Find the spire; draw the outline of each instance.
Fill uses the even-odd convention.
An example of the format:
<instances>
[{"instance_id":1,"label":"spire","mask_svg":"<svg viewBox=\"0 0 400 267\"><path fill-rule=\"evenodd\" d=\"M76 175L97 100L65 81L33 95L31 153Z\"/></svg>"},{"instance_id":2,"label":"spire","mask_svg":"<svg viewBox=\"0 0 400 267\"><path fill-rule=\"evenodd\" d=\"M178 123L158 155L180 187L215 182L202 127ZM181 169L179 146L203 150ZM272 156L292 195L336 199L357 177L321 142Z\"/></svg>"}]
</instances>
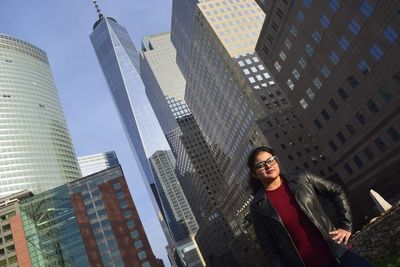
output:
<instances>
[{"instance_id":1,"label":"spire","mask_svg":"<svg viewBox=\"0 0 400 267\"><path fill-rule=\"evenodd\" d=\"M98 14L99 19L102 19L103 18L103 14L102 14L100 9L98 5L96 0L93 0L93 3L95 7Z\"/></svg>"}]
</instances>

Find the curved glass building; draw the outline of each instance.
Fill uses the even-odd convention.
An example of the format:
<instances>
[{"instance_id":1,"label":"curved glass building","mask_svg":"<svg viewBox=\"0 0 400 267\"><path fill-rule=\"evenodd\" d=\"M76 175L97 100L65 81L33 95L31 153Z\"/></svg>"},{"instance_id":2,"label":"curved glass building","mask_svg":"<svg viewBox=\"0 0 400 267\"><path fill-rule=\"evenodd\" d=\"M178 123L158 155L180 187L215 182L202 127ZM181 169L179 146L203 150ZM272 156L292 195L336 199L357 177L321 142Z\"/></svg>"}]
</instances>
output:
<instances>
[{"instance_id":1,"label":"curved glass building","mask_svg":"<svg viewBox=\"0 0 400 267\"><path fill-rule=\"evenodd\" d=\"M35 46L10 36L0 34L0 197L24 189L28 189L35 193L41 192L79 178L81 175L58 95L55 87L46 53Z\"/></svg>"}]
</instances>

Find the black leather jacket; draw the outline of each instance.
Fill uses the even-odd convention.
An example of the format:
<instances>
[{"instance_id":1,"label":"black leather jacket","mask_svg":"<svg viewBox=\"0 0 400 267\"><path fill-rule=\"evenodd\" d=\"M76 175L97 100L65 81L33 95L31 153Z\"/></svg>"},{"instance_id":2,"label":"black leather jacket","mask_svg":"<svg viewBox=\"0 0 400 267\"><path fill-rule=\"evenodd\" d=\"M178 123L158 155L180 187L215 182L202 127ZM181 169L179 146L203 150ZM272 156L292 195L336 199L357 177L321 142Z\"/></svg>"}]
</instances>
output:
<instances>
[{"instance_id":1,"label":"black leather jacket","mask_svg":"<svg viewBox=\"0 0 400 267\"><path fill-rule=\"evenodd\" d=\"M341 187L331 182L309 173L299 172L288 176L282 176L303 212L305 213L320 231L328 245L335 259L340 263L340 259L346 251L346 247L333 241L328 233L337 228L340 228L351 232L352 228L351 214L349 205L345 195ZM304 265L298 252L280 217L266 196L264 189L260 189L252 201L250 208L253 226L260 244L271 264L275 267L303 267ZM332 222L326 214L318 198L318 194L324 196L333 202L337 213L339 222L336 228Z\"/></svg>"}]
</instances>

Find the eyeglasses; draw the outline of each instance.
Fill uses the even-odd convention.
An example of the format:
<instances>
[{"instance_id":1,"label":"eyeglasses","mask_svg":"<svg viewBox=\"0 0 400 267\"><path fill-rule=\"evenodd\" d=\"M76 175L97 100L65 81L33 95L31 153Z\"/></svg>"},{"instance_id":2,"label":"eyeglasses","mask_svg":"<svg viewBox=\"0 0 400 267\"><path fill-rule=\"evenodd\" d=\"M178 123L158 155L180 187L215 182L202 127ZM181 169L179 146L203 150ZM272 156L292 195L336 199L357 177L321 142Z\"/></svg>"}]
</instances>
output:
<instances>
[{"instance_id":1,"label":"eyeglasses","mask_svg":"<svg viewBox=\"0 0 400 267\"><path fill-rule=\"evenodd\" d=\"M277 163L277 159L276 156L273 156L264 161L262 161L258 163L254 166L254 171L258 171L263 170L266 166L270 167L276 164Z\"/></svg>"}]
</instances>

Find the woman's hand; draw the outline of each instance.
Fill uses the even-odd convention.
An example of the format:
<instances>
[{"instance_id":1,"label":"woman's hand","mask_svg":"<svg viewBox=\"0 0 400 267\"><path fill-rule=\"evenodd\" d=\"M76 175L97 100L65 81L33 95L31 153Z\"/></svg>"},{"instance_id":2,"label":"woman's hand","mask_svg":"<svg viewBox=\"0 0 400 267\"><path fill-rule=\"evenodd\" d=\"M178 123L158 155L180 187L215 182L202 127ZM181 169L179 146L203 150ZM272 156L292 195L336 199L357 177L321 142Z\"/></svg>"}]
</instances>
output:
<instances>
[{"instance_id":1,"label":"woman's hand","mask_svg":"<svg viewBox=\"0 0 400 267\"><path fill-rule=\"evenodd\" d=\"M351 235L351 232L342 229L339 229L329 232L333 240L339 244L343 242L344 244L345 245L346 245Z\"/></svg>"}]
</instances>

